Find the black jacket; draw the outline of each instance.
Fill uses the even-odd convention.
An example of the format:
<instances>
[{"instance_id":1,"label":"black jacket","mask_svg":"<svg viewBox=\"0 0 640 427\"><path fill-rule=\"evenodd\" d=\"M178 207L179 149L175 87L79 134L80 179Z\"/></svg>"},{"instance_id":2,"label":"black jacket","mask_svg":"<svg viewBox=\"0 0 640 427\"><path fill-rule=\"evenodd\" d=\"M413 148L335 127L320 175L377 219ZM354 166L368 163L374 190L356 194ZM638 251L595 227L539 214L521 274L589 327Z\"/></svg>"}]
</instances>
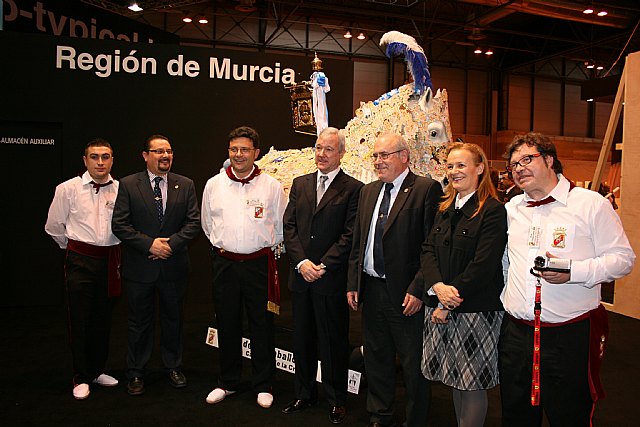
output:
<instances>
[{"instance_id":1,"label":"black jacket","mask_svg":"<svg viewBox=\"0 0 640 427\"><path fill-rule=\"evenodd\" d=\"M168 173L167 203L162 224L158 220L154 201L154 197L147 170L127 176L121 180L112 218L112 233L122 241L122 275L124 279L147 283L157 280L160 275L166 280L185 280L190 268L187 244L200 233L200 216L193 180L174 173ZM169 237L168 243L174 253L166 260L149 260L149 250L156 237Z\"/></svg>"},{"instance_id":2,"label":"black jacket","mask_svg":"<svg viewBox=\"0 0 640 427\"><path fill-rule=\"evenodd\" d=\"M453 202L447 211L437 213L429 238L424 246L421 262L425 285L424 303L431 307L436 307L438 303L437 296L427 296L427 290L433 285L439 282L456 287L464 301L455 311L462 312L494 311L503 309L499 297L504 285L502 269L502 259L507 239L507 229L506 210L500 202L492 198L488 199L481 210L475 217L471 218L479 203L475 193L461 209L455 209Z\"/></svg>"},{"instance_id":3,"label":"black jacket","mask_svg":"<svg viewBox=\"0 0 640 427\"><path fill-rule=\"evenodd\" d=\"M442 195L442 188L438 182L428 177L421 177L409 172L402 184L398 194L392 206L384 229L383 240L384 259L386 275L386 283L390 298L396 310L401 313L403 309L402 304L407 292L420 299L424 292L424 284L420 266L420 257L423 244L430 231L438 202ZM363 278L363 268L367 242L374 209L383 184L380 180L364 185L361 191L354 228L353 245L349 260L348 291L359 291L359 303L366 301L366 291Z\"/></svg>"},{"instance_id":4,"label":"black jacket","mask_svg":"<svg viewBox=\"0 0 640 427\"><path fill-rule=\"evenodd\" d=\"M284 216L284 236L285 246L290 259L289 290L301 292L310 288L315 292L323 295L346 294L347 263L352 243L353 229L360 190L364 184L341 171L340 171L327 189L320 203L316 206L317 171L294 179L290 192L289 201ZM297 264L306 258L318 265L322 263L326 265L326 274L316 282L308 283L296 269Z\"/></svg>"}]
</instances>

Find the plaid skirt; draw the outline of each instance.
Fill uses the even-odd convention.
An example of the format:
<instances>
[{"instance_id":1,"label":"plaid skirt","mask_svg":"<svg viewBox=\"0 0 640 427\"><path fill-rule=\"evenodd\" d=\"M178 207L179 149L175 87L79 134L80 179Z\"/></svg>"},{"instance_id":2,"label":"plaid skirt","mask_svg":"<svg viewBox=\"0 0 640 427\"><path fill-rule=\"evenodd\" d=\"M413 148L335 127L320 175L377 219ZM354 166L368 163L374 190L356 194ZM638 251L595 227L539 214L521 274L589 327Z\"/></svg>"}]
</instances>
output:
<instances>
[{"instance_id":1,"label":"plaid skirt","mask_svg":"<svg viewBox=\"0 0 640 427\"><path fill-rule=\"evenodd\" d=\"M423 334L423 352L421 366L423 376L432 381L438 381L460 390L479 390L491 388L499 384L498 363L498 342L504 311L493 311L473 313L464 313L450 312L448 324L436 324L431 322L431 316L435 308L426 307L425 326Z\"/></svg>"}]
</instances>

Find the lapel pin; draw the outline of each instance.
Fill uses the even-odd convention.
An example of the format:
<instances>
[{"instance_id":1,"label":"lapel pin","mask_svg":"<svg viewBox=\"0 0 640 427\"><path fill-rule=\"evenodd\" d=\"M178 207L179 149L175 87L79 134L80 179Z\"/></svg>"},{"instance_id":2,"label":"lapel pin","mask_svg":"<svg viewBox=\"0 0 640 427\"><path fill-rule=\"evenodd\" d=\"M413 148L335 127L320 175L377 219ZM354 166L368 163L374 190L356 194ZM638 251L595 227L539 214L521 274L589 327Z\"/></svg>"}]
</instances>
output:
<instances>
[{"instance_id":1,"label":"lapel pin","mask_svg":"<svg viewBox=\"0 0 640 427\"><path fill-rule=\"evenodd\" d=\"M404 193L408 193L409 192L409 188L405 188L404 191Z\"/></svg>"},{"instance_id":2,"label":"lapel pin","mask_svg":"<svg viewBox=\"0 0 640 427\"><path fill-rule=\"evenodd\" d=\"M179 188L179 185L176 184L174 188L177 189Z\"/></svg>"}]
</instances>

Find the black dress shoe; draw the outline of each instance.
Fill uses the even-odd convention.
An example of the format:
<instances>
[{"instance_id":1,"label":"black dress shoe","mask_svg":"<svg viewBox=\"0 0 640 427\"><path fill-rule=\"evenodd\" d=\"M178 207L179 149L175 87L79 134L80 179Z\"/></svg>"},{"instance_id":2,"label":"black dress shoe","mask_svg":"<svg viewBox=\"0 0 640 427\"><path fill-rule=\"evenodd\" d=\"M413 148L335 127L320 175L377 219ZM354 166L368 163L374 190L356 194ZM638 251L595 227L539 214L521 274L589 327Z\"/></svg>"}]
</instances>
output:
<instances>
[{"instance_id":1,"label":"black dress shoe","mask_svg":"<svg viewBox=\"0 0 640 427\"><path fill-rule=\"evenodd\" d=\"M129 380L127 387L127 391L129 395L134 396L141 395L145 393L144 383L143 379L139 377L133 377L133 378Z\"/></svg>"},{"instance_id":2,"label":"black dress shoe","mask_svg":"<svg viewBox=\"0 0 640 427\"><path fill-rule=\"evenodd\" d=\"M339 424L343 422L346 416L346 408L343 406L333 406L330 412L330 419L333 424Z\"/></svg>"},{"instance_id":3,"label":"black dress shoe","mask_svg":"<svg viewBox=\"0 0 640 427\"><path fill-rule=\"evenodd\" d=\"M187 383L187 380L185 376L181 371L175 370L171 370L169 373L169 384L175 388L181 388L186 387Z\"/></svg>"},{"instance_id":4,"label":"black dress shoe","mask_svg":"<svg viewBox=\"0 0 640 427\"><path fill-rule=\"evenodd\" d=\"M290 402L286 407L282 409L282 413L287 414L293 413L302 410L311 406L317 402L314 400L301 399L297 399Z\"/></svg>"}]
</instances>

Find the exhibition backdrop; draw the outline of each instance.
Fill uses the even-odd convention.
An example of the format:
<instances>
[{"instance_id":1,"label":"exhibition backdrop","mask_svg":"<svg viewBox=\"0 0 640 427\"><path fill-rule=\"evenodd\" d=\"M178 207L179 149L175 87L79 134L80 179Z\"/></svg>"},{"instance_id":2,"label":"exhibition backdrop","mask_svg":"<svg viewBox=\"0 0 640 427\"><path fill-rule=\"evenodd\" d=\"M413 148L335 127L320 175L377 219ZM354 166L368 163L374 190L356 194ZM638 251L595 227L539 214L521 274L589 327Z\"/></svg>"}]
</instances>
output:
<instances>
[{"instance_id":1,"label":"exhibition backdrop","mask_svg":"<svg viewBox=\"0 0 640 427\"><path fill-rule=\"evenodd\" d=\"M83 171L82 155L85 144L93 137L104 137L113 144L115 151L114 177L118 178L143 169L141 147L147 136L158 133L168 136L176 153L173 170L195 180L199 198L208 178L219 171L226 156L226 136L232 128L242 125L254 126L261 135L265 151L270 145L280 149L312 146L315 137L295 133L292 128L289 95L283 84L310 79L312 57L188 47L170 43L141 43L13 32L5 25L5 31L0 31L0 80L2 87L0 106L0 171L3 188L0 228L3 244L0 250L2 306L57 304L62 302L62 252L44 232L47 210L57 184ZM329 124L341 128L351 118L353 67L350 61L324 59L324 69L330 80L331 91L328 95ZM210 268L206 241L201 235L191 247L195 286L209 286Z\"/></svg>"}]
</instances>

